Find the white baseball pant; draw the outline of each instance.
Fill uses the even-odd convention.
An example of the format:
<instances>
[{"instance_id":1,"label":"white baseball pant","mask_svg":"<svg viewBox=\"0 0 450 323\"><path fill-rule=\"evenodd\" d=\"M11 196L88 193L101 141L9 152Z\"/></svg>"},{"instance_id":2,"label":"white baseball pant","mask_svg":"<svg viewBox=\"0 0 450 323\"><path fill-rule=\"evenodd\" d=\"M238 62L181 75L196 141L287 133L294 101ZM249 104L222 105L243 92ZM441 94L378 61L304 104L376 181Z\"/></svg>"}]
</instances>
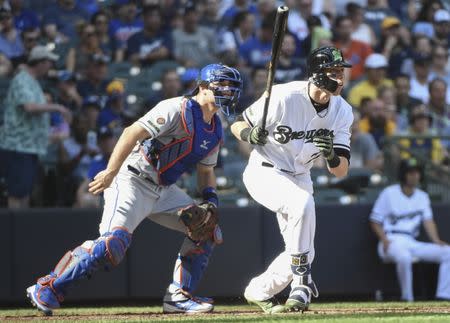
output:
<instances>
[{"instance_id":1,"label":"white baseball pant","mask_svg":"<svg viewBox=\"0 0 450 323\"><path fill-rule=\"evenodd\" d=\"M386 253L384 252L382 243L378 243L378 252L380 257L386 262L392 262L396 264L397 275L401 291L401 298L406 301L414 301L413 290L413 280L412 265L414 260L436 263L440 264L439 268L438 281L436 293L437 298L450 299L450 246L442 246L432 243L428 243L415 240L412 236L403 234L388 234L387 237L391 242Z\"/></svg>"},{"instance_id":2,"label":"white baseball pant","mask_svg":"<svg viewBox=\"0 0 450 323\"><path fill-rule=\"evenodd\" d=\"M270 210L277 213L278 224L285 244L285 250L275 258L264 273L252 279L244 292L253 299L262 301L270 298L282 291L293 280L293 274L290 266L292 254L308 253L308 260L311 265L314 258L314 239L316 222L314 201L312 195L312 186L309 174L304 174L293 176L276 169L253 164L249 164L244 171L243 179L249 193L256 201Z\"/></svg>"}]
</instances>

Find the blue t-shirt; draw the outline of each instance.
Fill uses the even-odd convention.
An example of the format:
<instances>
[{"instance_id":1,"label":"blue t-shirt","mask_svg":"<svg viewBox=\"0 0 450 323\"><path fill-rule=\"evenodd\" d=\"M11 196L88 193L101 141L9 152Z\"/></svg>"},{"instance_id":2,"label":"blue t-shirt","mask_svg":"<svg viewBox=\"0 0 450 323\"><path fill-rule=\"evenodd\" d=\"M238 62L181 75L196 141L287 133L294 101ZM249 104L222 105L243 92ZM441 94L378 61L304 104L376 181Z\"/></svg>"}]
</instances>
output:
<instances>
[{"instance_id":1,"label":"blue t-shirt","mask_svg":"<svg viewBox=\"0 0 450 323\"><path fill-rule=\"evenodd\" d=\"M116 114L110 107L106 106L106 107L102 109L98 117L97 122L97 128L106 127L113 131L114 135L119 136L123 130L123 118L121 114Z\"/></svg>"},{"instance_id":2,"label":"blue t-shirt","mask_svg":"<svg viewBox=\"0 0 450 323\"><path fill-rule=\"evenodd\" d=\"M172 41L170 33L162 32L158 33L155 37L149 37L144 34L144 30L136 33L129 38L127 42L127 57L128 57L134 54L138 54L142 57L146 55L155 50L164 46L168 49L171 54L172 50Z\"/></svg>"},{"instance_id":3,"label":"blue t-shirt","mask_svg":"<svg viewBox=\"0 0 450 323\"><path fill-rule=\"evenodd\" d=\"M247 64L253 68L260 67L265 67L268 62L270 61L272 44L271 42L262 43L258 37L252 37L241 45L239 49L240 56L244 59Z\"/></svg>"},{"instance_id":4,"label":"blue t-shirt","mask_svg":"<svg viewBox=\"0 0 450 323\"><path fill-rule=\"evenodd\" d=\"M106 169L108 163L108 159L103 155L97 155L91 162L88 169L87 175L88 179L92 181L99 172Z\"/></svg>"},{"instance_id":5,"label":"blue t-shirt","mask_svg":"<svg viewBox=\"0 0 450 323\"><path fill-rule=\"evenodd\" d=\"M25 30L34 29L38 28L40 26L40 22L38 16L33 12L29 10L25 9L23 9L18 15L14 16L14 23L16 28L21 31Z\"/></svg>"},{"instance_id":6,"label":"blue t-shirt","mask_svg":"<svg viewBox=\"0 0 450 323\"><path fill-rule=\"evenodd\" d=\"M42 25L44 26L48 24L56 24L58 31L62 33L70 38L74 38L77 36L76 27L80 21L89 21L89 14L77 5L71 10L67 10L63 8L57 4L49 5L49 6L43 14L43 20Z\"/></svg>"},{"instance_id":7,"label":"blue t-shirt","mask_svg":"<svg viewBox=\"0 0 450 323\"><path fill-rule=\"evenodd\" d=\"M123 22L117 19L112 20L109 27L110 37L114 38L115 41L118 48L122 48L126 47L128 39L133 35L143 29L143 21L137 18L131 22Z\"/></svg>"}]
</instances>

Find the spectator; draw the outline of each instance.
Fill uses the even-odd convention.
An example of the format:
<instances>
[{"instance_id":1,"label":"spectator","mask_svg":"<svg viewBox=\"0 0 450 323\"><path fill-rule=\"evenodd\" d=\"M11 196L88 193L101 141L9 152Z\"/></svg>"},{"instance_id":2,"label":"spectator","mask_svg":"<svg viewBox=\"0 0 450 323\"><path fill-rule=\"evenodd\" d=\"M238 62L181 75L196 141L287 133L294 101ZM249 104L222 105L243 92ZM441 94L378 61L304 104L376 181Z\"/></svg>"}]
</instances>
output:
<instances>
[{"instance_id":1,"label":"spectator","mask_svg":"<svg viewBox=\"0 0 450 323\"><path fill-rule=\"evenodd\" d=\"M188 67L196 67L210 63L216 60L214 57L216 40L212 29L198 25L199 16L196 10L196 5L192 2L188 2L184 8L183 23L182 29L177 29L173 31L172 36L174 47L174 55L177 61L182 65Z\"/></svg>"},{"instance_id":2,"label":"spectator","mask_svg":"<svg viewBox=\"0 0 450 323\"><path fill-rule=\"evenodd\" d=\"M91 17L90 23L94 26L97 37L102 53L117 60L115 56L117 47L117 45L114 38L110 36L109 31L109 27L110 17L107 11L100 10Z\"/></svg>"},{"instance_id":3,"label":"spectator","mask_svg":"<svg viewBox=\"0 0 450 323\"><path fill-rule=\"evenodd\" d=\"M375 50L377 52L381 53L387 58L389 63L388 72L388 77L394 78L401 73L401 68L404 60L411 56L411 39L409 30L406 28L401 26L400 21L395 17L386 17L381 24L381 38Z\"/></svg>"},{"instance_id":4,"label":"spectator","mask_svg":"<svg viewBox=\"0 0 450 323\"><path fill-rule=\"evenodd\" d=\"M0 10L0 52L2 53L10 60L15 57L20 56L24 53L23 43L20 36L20 32L14 26L13 21L13 17L10 11L2 8Z\"/></svg>"},{"instance_id":5,"label":"spectator","mask_svg":"<svg viewBox=\"0 0 450 323\"><path fill-rule=\"evenodd\" d=\"M414 72L414 61L416 57L418 58L429 57L431 58L432 48L431 40L423 35L415 35L412 39L412 44L409 53L408 57L403 58L401 65L401 72L410 76L410 77L414 77L415 73Z\"/></svg>"},{"instance_id":6,"label":"spectator","mask_svg":"<svg viewBox=\"0 0 450 323\"><path fill-rule=\"evenodd\" d=\"M398 173L400 183L389 186L382 191L376 201L370 216L371 227L379 240L378 247L378 254L383 261L396 263L397 275L401 291L401 301L414 301L413 289L412 264L414 258L423 261L440 263L438 282L436 297L450 301L450 285L447 280L450 269L450 248L447 243L440 239L435 222L432 217L432 211L428 194L418 188L420 183L424 176L423 167L419 165L415 158L401 161ZM419 235L420 223L423 223L425 231L432 243L419 242L415 238Z\"/></svg>"},{"instance_id":7,"label":"spectator","mask_svg":"<svg viewBox=\"0 0 450 323\"><path fill-rule=\"evenodd\" d=\"M47 34L54 35L56 42L64 42L73 39L77 36L76 28L79 23L86 22L89 20L89 14L81 8L79 6L75 0L57 0L56 3L51 3L42 15L43 18L42 25Z\"/></svg>"},{"instance_id":8,"label":"spectator","mask_svg":"<svg viewBox=\"0 0 450 323\"><path fill-rule=\"evenodd\" d=\"M373 52L372 48L367 44L351 38L352 32L352 20L347 16L340 16L336 18L334 26L334 45L341 50L346 61L352 64L352 68L347 71L350 73L349 81L355 81L361 78L364 73L364 66L366 58Z\"/></svg>"},{"instance_id":9,"label":"spectator","mask_svg":"<svg viewBox=\"0 0 450 323\"><path fill-rule=\"evenodd\" d=\"M124 114L126 106L125 105L125 89L122 81L114 80L108 84L106 89L108 96L105 107L100 111L97 121L97 128L106 127L112 131L117 138L119 137L122 132L125 125L125 118Z\"/></svg>"},{"instance_id":10,"label":"spectator","mask_svg":"<svg viewBox=\"0 0 450 323\"><path fill-rule=\"evenodd\" d=\"M251 68L264 67L270 61L272 44L273 29L274 15L270 16L267 16L263 22L260 31L259 29L257 35L252 37L248 40L242 44L239 50L240 55L244 61L245 65Z\"/></svg>"},{"instance_id":11,"label":"spectator","mask_svg":"<svg viewBox=\"0 0 450 323\"><path fill-rule=\"evenodd\" d=\"M359 122L360 124L360 115L359 111L355 110L353 112L354 120L352 126L351 133L352 131L351 141L352 161L350 165L351 168L365 168L376 171L383 171L383 157L382 153L378 147L373 137L370 133L365 133L361 132Z\"/></svg>"},{"instance_id":12,"label":"spectator","mask_svg":"<svg viewBox=\"0 0 450 323\"><path fill-rule=\"evenodd\" d=\"M222 54L223 56L228 55L236 55L240 46L247 41L252 38L255 34L255 15L247 11L242 11L235 16L232 24L229 30L222 33L219 41L218 52Z\"/></svg>"},{"instance_id":13,"label":"spectator","mask_svg":"<svg viewBox=\"0 0 450 323\"><path fill-rule=\"evenodd\" d=\"M416 156L420 155L420 156L440 165L446 156L446 154L443 148L441 140L438 138L426 138L425 136L437 135L430 129L433 119L424 103L413 108L410 114L409 122L410 126L408 130L404 134L408 136L414 136L411 138L404 138L399 141L399 143L403 148L400 153L402 159L411 158L411 153Z\"/></svg>"},{"instance_id":14,"label":"spectator","mask_svg":"<svg viewBox=\"0 0 450 323\"><path fill-rule=\"evenodd\" d=\"M175 97L182 95L182 84L179 76L176 70L170 69L165 72L162 77L161 81L161 90L153 94L148 98L144 104L144 109L145 113L152 109L157 103L163 100ZM197 74L198 76L198 69Z\"/></svg>"},{"instance_id":15,"label":"spectator","mask_svg":"<svg viewBox=\"0 0 450 323\"><path fill-rule=\"evenodd\" d=\"M265 17L269 15L275 10L277 10L277 3L280 1L274 0L258 0L257 3L256 21L256 25L258 29Z\"/></svg>"},{"instance_id":16,"label":"spectator","mask_svg":"<svg viewBox=\"0 0 450 323\"><path fill-rule=\"evenodd\" d=\"M382 55L377 53L373 53L366 58L365 64L367 79L356 83L349 93L348 100L353 107L359 107L361 102L361 98L365 97L373 99L377 97L377 92L379 87L384 86L393 86L393 83L390 79L386 78L386 71L388 64L386 58Z\"/></svg>"},{"instance_id":17,"label":"spectator","mask_svg":"<svg viewBox=\"0 0 450 323\"><path fill-rule=\"evenodd\" d=\"M427 103L429 99L429 94L428 85L431 79L430 70L431 61L431 57L427 55L419 55L419 54L414 57L414 76L411 77L410 83L411 87L409 95L416 99L420 100L424 103Z\"/></svg>"},{"instance_id":18,"label":"spectator","mask_svg":"<svg viewBox=\"0 0 450 323\"><path fill-rule=\"evenodd\" d=\"M433 24L434 36L432 39L434 45L440 45L448 48L450 44L450 14L447 10L439 9L434 14Z\"/></svg>"},{"instance_id":19,"label":"spectator","mask_svg":"<svg viewBox=\"0 0 450 323\"><path fill-rule=\"evenodd\" d=\"M33 47L37 45L39 40L39 31L34 29L26 29L21 32L21 38L23 46L23 51L22 55L16 56L11 58L11 62L14 69L16 69L21 65L26 64L27 60L28 60L28 56L31 51Z\"/></svg>"},{"instance_id":20,"label":"spectator","mask_svg":"<svg viewBox=\"0 0 450 323\"><path fill-rule=\"evenodd\" d=\"M434 33L434 29L433 25L434 15L439 9L443 9L443 6L440 0L427 0L429 1L424 1L415 23L412 27L412 34L420 34L424 35L429 38L432 38Z\"/></svg>"},{"instance_id":21,"label":"spectator","mask_svg":"<svg viewBox=\"0 0 450 323\"><path fill-rule=\"evenodd\" d=\"M199 21L199 25L207 27L212 28L217 31L224 27L221 23L221 18L219 14L219 9L220 1L218 0L206 0L205 3L205 9L203 14Z\"/></svg>"},{"instance_id":22,"label":"spectator","mask_svg":"<svg viewBox=\"0 0 450 323\"><path fill-rule=\"evenodd\" d=\"M100 97L103 105L106 99L106 87L110 81L107 77L108 73L108 64L110 60L107 56L100 54L94 54L89 57L88 64L84 74L84 78L78 84L78 90L79 94L83 97L94 95Z\"/></svg>"},{"instance_id":23,"label":"spectator","mask_svg":"<svg viewBox=\"0 0 450 323\"><path fill-rule=\"evenodd\" d=\"M448 90L448 85L443 79L437 78L430 82L428 87L429 91L429 98L428 107L431 114L433 118L433 122L432 127L439 135L450 135L450 105L446 101L446 94Z\"/></svg>"},{"instance_id":24,"label":"spectator","mask_svg":"<svg viewBox=\"0 0 450 323\"><path fill-rule=\"evenodd\" d=\"M40 27L40 22L38 16L32 11L28 9L23 7L23 0L9 0L10 5L12 14L14 18L14 24L16 29L20 31L29 30L33 30L38 31Z\"/></svg>"},{"instance_id":25,"label":"spectator","mask_svg":"<svg viewBox=\"0 0 450 323\"><path fill-rule=\"evenodd\" d=\"M234 0L234 4L225 11L222 17L222 25L229 26L231 26L232 23L237 14L238 14L245 11L255 15L257 14L257 8L251 1L247 0Z\"/></svg>"},{"instance_id":26,"label":"spectator","mask_svg":"<svg viewBox=\"0 0 450 323\"><path fill-rule=\"evenodd\" d=\"M86 114L79 114L74 117L72 125L70 137L63 141L59 151L61 165L61 169L63 177L62 179L63 183L64 191L60 198L62 206L72 206L75 202L76 193L77 189L86 176L90 164L94 156L98 154L99 150L97 144L96 132L89 132Z\"/></svg>"},{"instance_id":27,"label":"spectator","mask_svg":"<svg viewBox=\"0 0 450 323\"><path fill-rule=\"evenodd\" d=\"M351 39L359 41L364 43L373 48L376 46L377 41L374 33L370 26L364 23L364 10L362 6L354 2L349 2L346 6L347 15L350 19L352 23L352 28Z\"/></svg>"},{"instance_id":28,"label":"spectator","mask_svg":"<svg viewBox=\"0 0 450 323\"><path fill-rule=\"evenodd\" d=\"M430 75L431 79L442 78L448 85L450 82L450 73L447 67L448 65L448 61L449 53L446 47L439 45L435 45L437 46L433 46L431 60L431 70Z\"/></svg>"},{"instance_id":29,"label":"spectator","mask_svg":"<svg viewBox=\"0 0 450 323\"><path fill-rule=\"evenodd\" d=\"M115 57L117 61L122 61L124 58L127 42L130 37L143 29L143 20L137 17L137 5L135 0L116 0L116 4L119 6L117 12L118 19L112 19L110 23L110 35L114 40L117 49Z\"/></svg>"},{"instance_id":30,"label":"spectator","mask_svg":"<svg viewBox=\"0 0 450 323\"><path fill-rule=\"evenodd\" d=\"M275 73L275 83L285 83L290 82L296 80L302 80L306 75L306 67L304 62L300 59L295 56L296 50L296 43L295 38L291 33L286 33L284 37L280 53L276 72Z\"/></svg>"},{"instance_id":31,"label":"spectator","mask_svg":"<svg viewBox=\"0 0 450 323\"><path fill-rule=\"evenodd\" d=\"M95 131L97 126L97 121L102 107L100 99L96 96L89 96L85 98L84 98L82 106L81 113L86 115L88 128L91 131Z\"/></svg>"},{"instance_id":32,"label":"spectator","mask_svg":"<svg viewBox=\"0 0 450 323\"><path fill-rule=\"evenodd\" d=\"M157 61L167 59L172 56L172 42L170 33L165 32L161 27L162 19L160 10L158 6L146 6L143 11L143 15L144 25L143 30L136 33L129 38L127 42L127 59L131 61L134 65L149 66Z\"/></svg>"},{"instance_id":33,"label":"spectator","mask_svg":"<svg viewBox=\"0 0 450 323\"><path fill-rule=\"evenodd\" d=\"M373 99L368 102L367 110L367 114L359 123L361 132L366 133L370 133L373 137L379 148L383 148L383 142L384 138L393 135L396 131L396 125L394 121L390 119L390 112L386 108L383 101L379 99Z\"/></svg>"},{"instance_id":34,"label":"spectator","mask_svg":"<svg viewBox=\"0 0 450 323\"><path fill-rule=\"evenodd\" d=\"M99 55L103 55L104 54L100 46L100 42L96 33L95 26L91 24L80 24L80 34L79 41L73 46L69 50L66 60L66 69L69 71L83 74L88 64L89 57L96 54Z\"/></svg>"},{"instance_id":35,"label":"spectator","mask_svg":"<svg viewBox=\"0 0 450 323\"><path fill-rule=\"evenodd\" d=\"M31 52L26 66L16 74L12 80L5 99L3 124L0 128L0 144L1 164L0 171L4 171L8 192L8 208L24 208L29 206L31 194L38 167L38 156L46 154L48 140L50 129L48 112L61 112L66 119L70 119L70 113L68 109L58 104L48 104L38 80L47 74L52 65L52 61L56 61L58 57L43 46L35 46Z\"/></svg>"},{"instance_id":36,"label":"spectator","mask_svg":"<svg viewBox=\"0 0 450 323\"><path fill-rule=\"evenodd\" d=\"M395 15L393 11L387 7L385 2L381 0L367 0L367 5L365 9L364 16L364 20L371 28L375 34L376 38L380 39L381 35L381 27L382 23L385 18L390 16L395 18Z\"/></svg>"},{"instance_id":37,"label":"spectator","mask_svg":"<svg viewBox=\"0 0 450 323\"><path fill-rule=\"evenodd\" d=\"M394 83L396 91L396 99L395 99L397 110L397 125L399 130L402 131L407 129L409 122L408 120L411 109L415 106L421 103L421 101L412 97L409 95L410 87L410 79L408 75L404 74L400 74L400 75L396 77Z\"/></svg>"},{"instance_id":38,"label":"spectator","mask_svg":"<svg viewBox=\"0 0 450 323\"><path fill-rule=\"evenodd\" d=\"M99 154L93 158L89 166L88 171L83 181L77 189L77 196L75 206L83 208L89 207L100 208L101 200L96 196L88 192L88 185L98 173L106 168L110 156L118 139L114 136L113 132L106 127L103 127L98 130L97 135L98 140Z\"/></svg>"},{"instance_id":39,"label":"spectator","mask_svg":"<svg viewBox=\"0 0 450 323\"><path fill-rule=\"evenodd\" d=\"M69 108L72 112L76 113L81 108L83 100L82 96L78 93L77 86L77 76L69 71L59 71L57 75L57 102L62 105Z\"/></svg>"},{"instance_id":40,"label":"spectator","mask_svg":"<svg viewBox=\"0 0 450 323\"><path fill-rule=\"evenodd\" d=\"M299 0L297 1L292 1L292 4L287 4L290 9L289 18L287 24L287 30L291 32L297 38L302 41L310 34L310 30L307 23L308 19L313 15L312 10L313 0ZM331 29L330 23L328 19L325 15L322 14L318 17L320 21L320 25L327 29ZM306 56L308 53L303 54ZM273 26L273 20L272 23Z\"/></svg>"}]
</instances>

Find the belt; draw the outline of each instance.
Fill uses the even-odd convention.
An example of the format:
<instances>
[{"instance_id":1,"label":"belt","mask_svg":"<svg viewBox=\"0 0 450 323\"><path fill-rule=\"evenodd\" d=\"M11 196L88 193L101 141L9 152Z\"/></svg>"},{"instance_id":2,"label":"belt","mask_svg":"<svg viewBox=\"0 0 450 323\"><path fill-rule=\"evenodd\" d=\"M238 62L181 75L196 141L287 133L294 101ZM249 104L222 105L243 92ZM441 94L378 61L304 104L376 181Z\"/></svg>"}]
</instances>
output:
<instances>
[{"instance_id":1,"label":"belt","mask_svg":"<svg viewBox=\"0 0 450 323\"><path fill-rule=\"evenodd\" d=\"M272 164L267 162L262 162L261 165L265 167L272 168L276 167ZM294 174L294 172L287 170L279 168L276 168L279 170L285 173L292 174L290 175Z\"/></svg>"},{"instance_id":2,"label":"belt","mask_svg":"<svg viewBox=\"0 0 450 323\"><path fill-rule=\"evenodd\" d=\"M127 169L132 173L141 178L142 178L152 184L152 185L159 186L158 184L154 182L151 178L144 175L144 174L134 167L129 165L127 165Z\"/></svg>"},{"instance_id":3,"label":"belt","mask_svg":"<svg viewBox=\"0 0 450 323\"><path fill-rule=\"evenodd\" d=\"M386 234L401 234L408 235L412 236L413 235L412 233L408 231L396 230L388 230L387 229Z\"/></svg>"}]
</instances>

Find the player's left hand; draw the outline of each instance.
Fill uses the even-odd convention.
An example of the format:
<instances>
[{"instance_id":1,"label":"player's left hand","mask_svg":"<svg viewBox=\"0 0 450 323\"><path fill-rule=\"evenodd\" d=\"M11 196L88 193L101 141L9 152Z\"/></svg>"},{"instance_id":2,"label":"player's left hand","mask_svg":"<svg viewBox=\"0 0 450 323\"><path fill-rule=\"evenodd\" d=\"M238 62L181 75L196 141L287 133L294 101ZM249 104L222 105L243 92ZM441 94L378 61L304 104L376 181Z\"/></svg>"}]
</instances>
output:
<instances>
[{"instance_id":1,"label":"player's left hand","mask_svg":"<svg viewBox=\"0 0 450 323\"><path fill-rule=\"evenodd\" d=\"M110 186L116 174L110 170L106 169L98 173L95 177L93 181L89 183L89 192L94 194L95 195L99 194L104 191L104 190Z\"/></svg>"},{"instance_id":2,"label":"player's left hand","mask_svg":"<svg viewBox=\"0 0 450 323\"><path fill-rule=\"evenodd\" d=\"M331 160L333 159L335 155L333 147L333 138L330 136L321 135L319 136L314 136L313 141L314 145L321 151L323 155L327 160Z\"/></svg>"},{"instance_id":3,"label":"player's left hand","mask_svg":"<svg viewBox=\"0 0 450 323\"><path fill-rule=\"evenodd\" d=\"M205 241L213 238L214 233L218 224L218 216L217 209L214 204L210 203L205 203L198 205L194 204L187 207L178 211L178 215L180 219L186 226L188 235L192 240L200 242L201 241Z\"/></svg>"}]
</instances>

